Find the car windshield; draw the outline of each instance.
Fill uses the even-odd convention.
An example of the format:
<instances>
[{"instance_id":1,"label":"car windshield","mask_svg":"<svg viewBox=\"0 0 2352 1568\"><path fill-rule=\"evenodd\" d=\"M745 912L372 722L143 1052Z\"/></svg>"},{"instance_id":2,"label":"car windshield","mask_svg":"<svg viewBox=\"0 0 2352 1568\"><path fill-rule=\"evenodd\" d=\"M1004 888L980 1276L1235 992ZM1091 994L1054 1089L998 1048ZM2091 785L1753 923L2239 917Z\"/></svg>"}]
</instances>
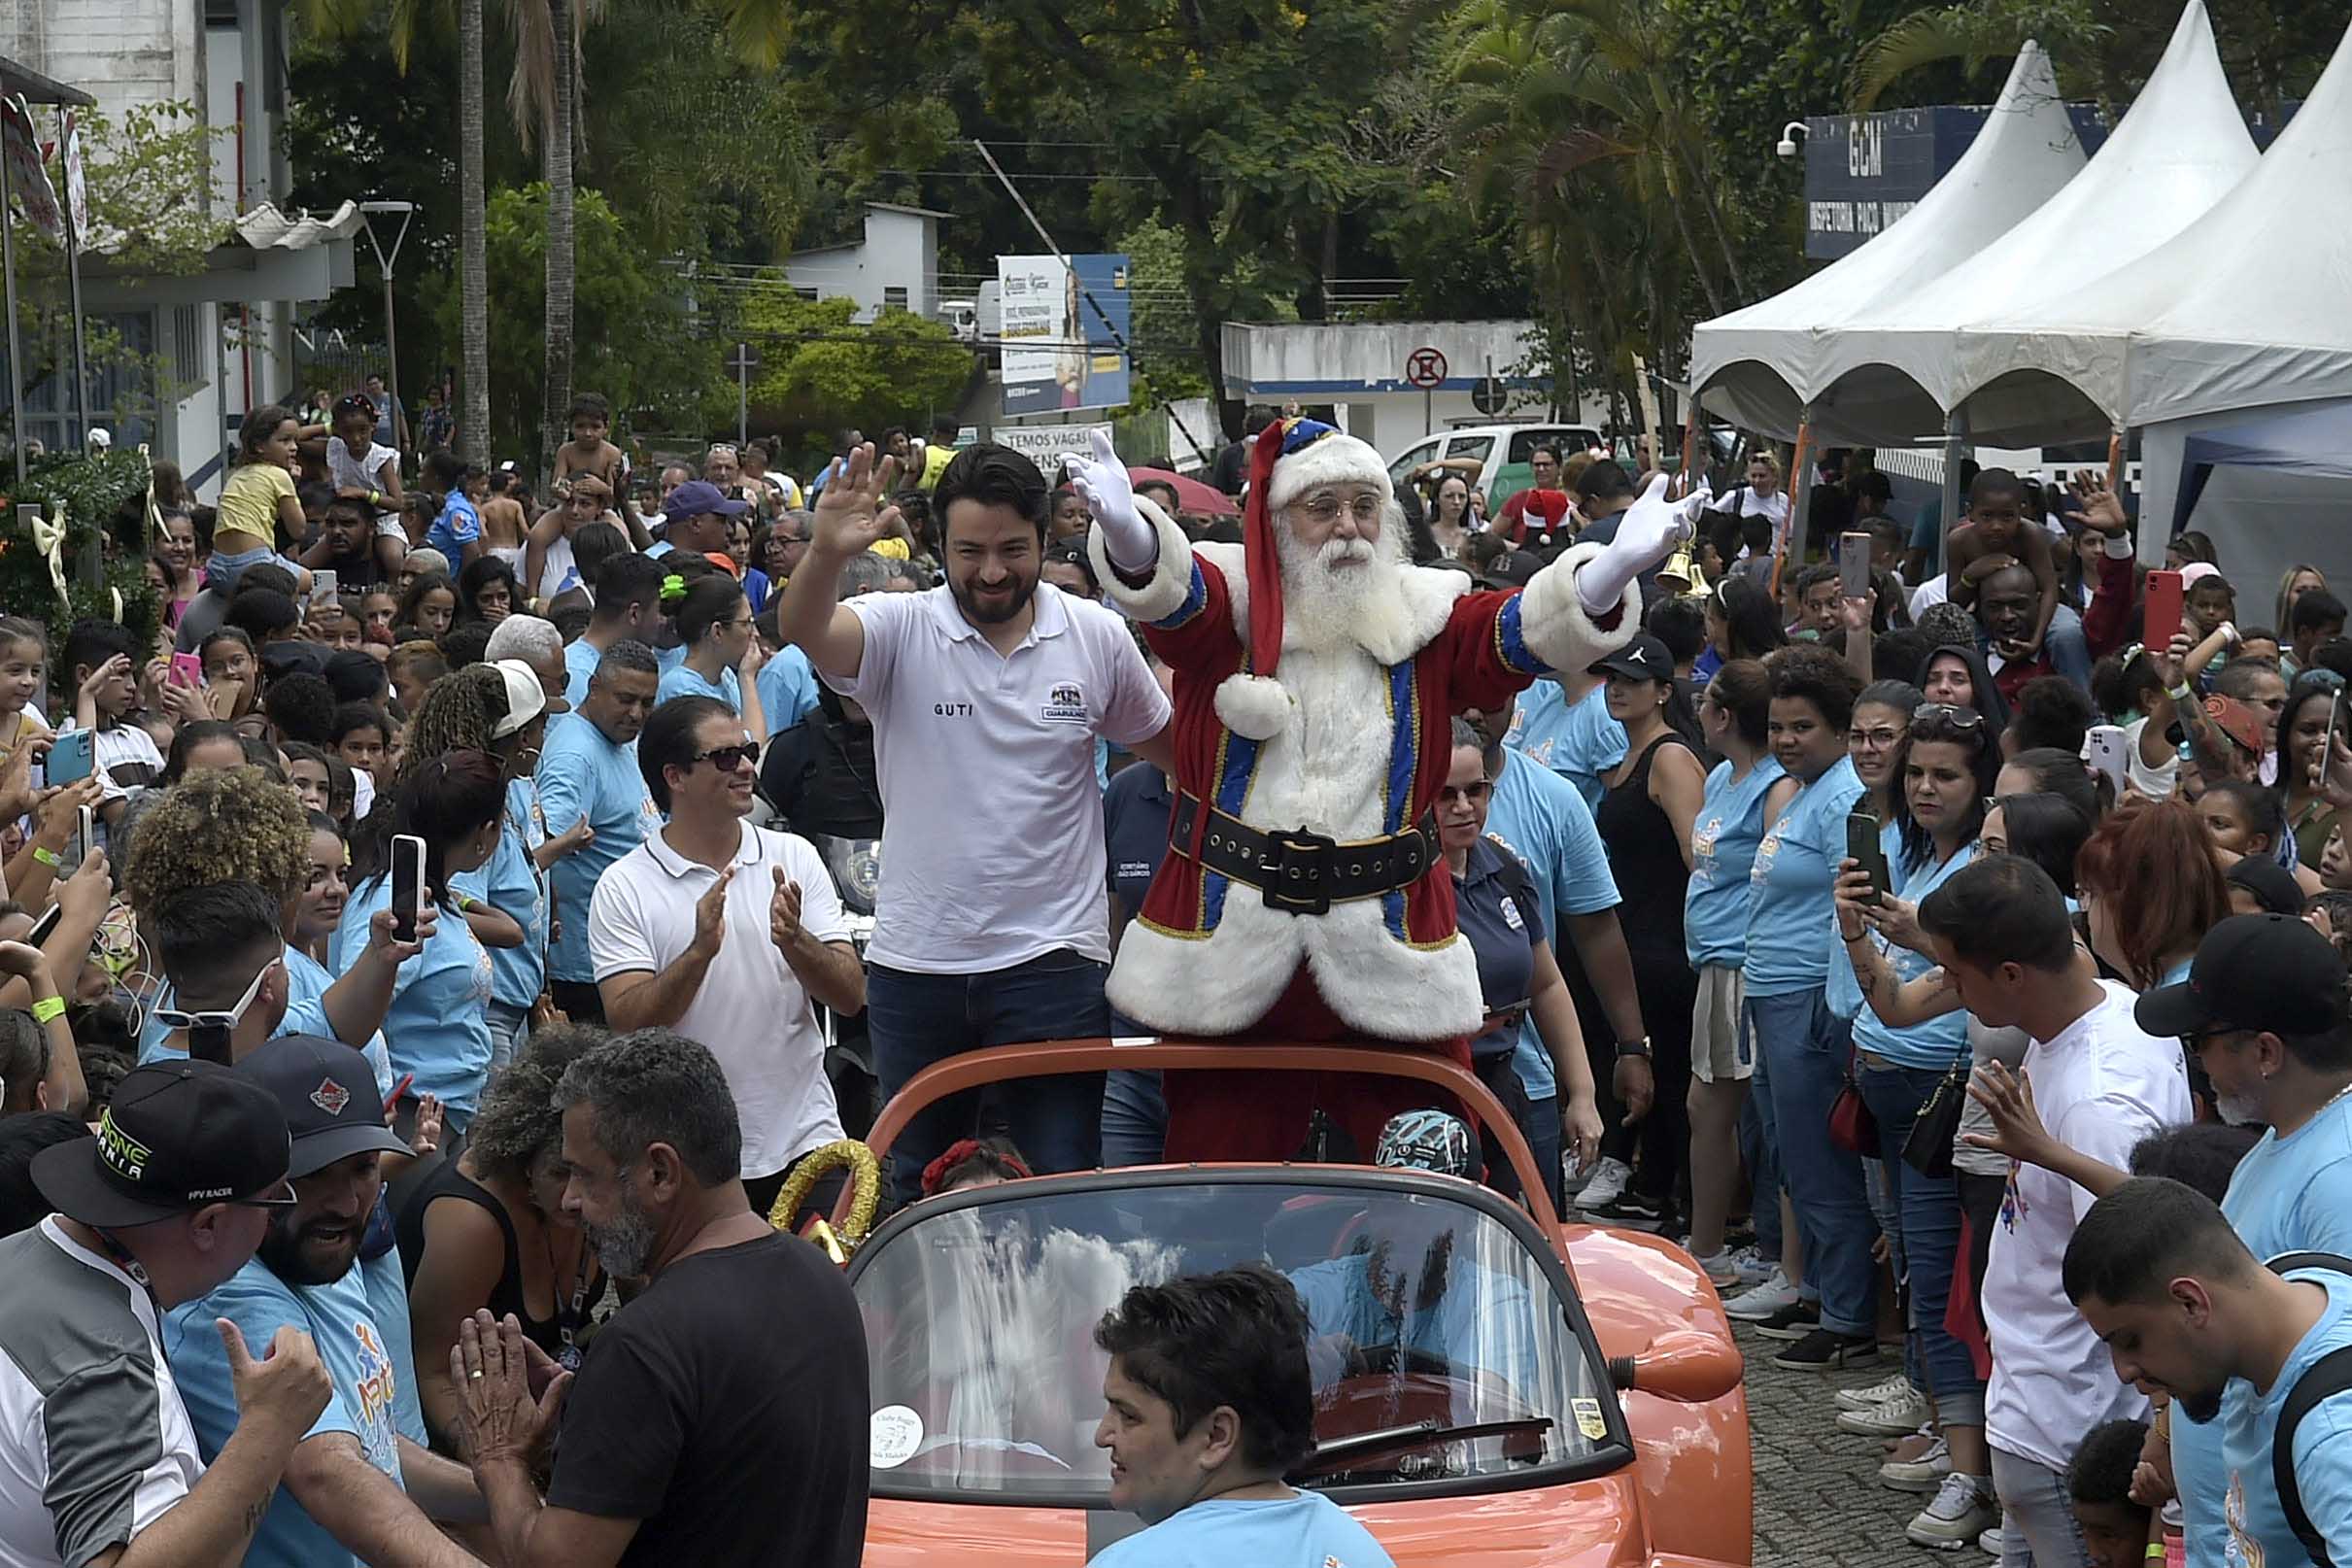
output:
<instances>
[{"instance_id":1,"label":"car windshield","mask_svg":"<svg viewBox=\"0 0 2352 1568\"><path fill-rule=\"evenodd\" d=\"M869 1343L874 1486L891 1494L1012 1501L1048 1496L1082 1503L1108 1492L1108 1453L1094 1445L1108 1357L1092 1344L1093 1327L1132 1285L1259 1262L1289 1278L1307 1308L1319 1456L1306 1480L1316 1485L1431 1482L1514 1474L1592 1459L1611 1442L1616 1399L1547 1262L1517 1230L1428 1177L1201 1180L1174 1173L1061 1189L1025 1183L907 1216L859 1255L852 1277Z\"/></svg>"}]
</instances>

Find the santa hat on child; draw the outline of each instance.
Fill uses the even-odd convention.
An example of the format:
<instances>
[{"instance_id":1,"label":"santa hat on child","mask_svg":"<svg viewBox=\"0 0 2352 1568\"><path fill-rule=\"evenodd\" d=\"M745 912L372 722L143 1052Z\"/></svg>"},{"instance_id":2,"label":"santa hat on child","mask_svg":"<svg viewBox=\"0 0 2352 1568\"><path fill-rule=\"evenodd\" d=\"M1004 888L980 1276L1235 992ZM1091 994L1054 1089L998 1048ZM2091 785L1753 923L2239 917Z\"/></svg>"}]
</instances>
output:
<instances>
[{"instance_id":1,"label":"santa hat on child","mask_svg":"<svg viewBox=\"0 0 2352 1568\"><path fill-rule=\"evenodd\" d=\"M1289 713L1291 698L1275 677L1284 632L1279 555L1272 516L1309 490L1343 483L1366 485L1380 492L1384 510L1395 498L1385 463L1372 446L1328 425L1300 417L1278 420L1260 432L1252 447L1244 512L1244 555L1249 623L1243 669L1219 684L1214 706L1220 720L1235 733L1253 740L1267 740L1279 732Z\"/></svg>"}]
</instances>

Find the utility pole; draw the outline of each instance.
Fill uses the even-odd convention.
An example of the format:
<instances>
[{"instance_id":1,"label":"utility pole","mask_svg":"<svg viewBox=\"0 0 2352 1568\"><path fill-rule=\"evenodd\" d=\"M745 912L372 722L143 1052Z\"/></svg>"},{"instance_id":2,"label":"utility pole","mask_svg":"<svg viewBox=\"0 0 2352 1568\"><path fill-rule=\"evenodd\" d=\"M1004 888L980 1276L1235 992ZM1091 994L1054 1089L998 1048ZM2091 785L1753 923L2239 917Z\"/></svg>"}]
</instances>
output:
<instances>
[{"instance_id":1,"label":"utility pole","mask_svg":"<svg viewBox=\"0 0 2352 1568\"><path fill-rule=\"evenodd\" d=\"M393 300L393 271L397 255L416 210L414 202L384 200L359 203L363 222L380 264L383 284L387 352L386 380L392 405L392 429L395 446L399 445L402 405L400 400ZM372 225L376 215L397 215L401 222L388 254Z\"/></svg>"},{"instance_id":2,"label":"utility pole","mask_svg":"<svg viewBox=\"0 0 2352 1568\"><path fill-rule=\"evenodd\" d=\"M734 355L726 363L735 372L738 380L738 448L748 441L748 375L760 365L760 357L747 342L738 342Z\"/></svg>"}]
</instances>

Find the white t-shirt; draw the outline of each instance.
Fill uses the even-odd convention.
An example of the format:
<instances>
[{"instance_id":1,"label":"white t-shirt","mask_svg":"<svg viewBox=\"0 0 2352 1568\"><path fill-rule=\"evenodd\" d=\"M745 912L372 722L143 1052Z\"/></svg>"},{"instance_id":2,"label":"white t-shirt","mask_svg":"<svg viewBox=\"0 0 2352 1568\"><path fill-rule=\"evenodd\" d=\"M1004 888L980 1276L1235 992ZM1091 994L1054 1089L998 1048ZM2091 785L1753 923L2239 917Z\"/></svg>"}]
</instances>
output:
<instances>
[{"instance_id":1,"label":"white t-shirt","mask_svg":"<svg viewBox=\"0 0 2352 1568\"><path fill-rule=\"evenodd\" d=\"M1982 1296L1983 1315L1994 1352L1987 1405L1987 1436L1994 1448L2062 1471L2084 1435L2103 1420L2144 1416L2148 1400L2117 1378L2107 1348L2066 1298L2062 1286L2062 1259L2077 1223L2095 1201L2090 1193L2062 1177L2034 1166L2015 1166L2000 1208ZM2122 984L2100 982L2106 998L2052 1040L2031 1043L2024 1064L2043 1122L2060 1142L2111 1166L2127 1170L2131 1146L2157 1130L2191 1120L2193 1112L2180 1042L2144 1034L2132 1019L2134 994Z\"/></svg>"},{"instance_id":2,"label":"white t-shirt","mask_svg":"<svg viewBox=\"0 0 2352 1568\"><path fill-rule=\"evenodd\" d=\"M1907 608L1912 619L1915 623L1928 607L1948 602L1948 576L1940 573L1924 583L1912 593Z\"/></svg>"},{"instance_id":3,"label":"white t-shirt","mask_svg":"<svg viewBox=\"0 0 2352 1568\"><path fill-rule=\"evenodd\" d=\"M2141 750L2144 732L2150 721L2145 715L2124 728L2124 736L2127 783L2133 792L2150 800L2168 800L2176 790L2179 766L2178 750L2168 750L2165 762L2153 769L2146 765Z\"/></svg>"},{"instance_id":4,"label":"white t-shirt","mask_svg":"<svg viewBox=\"0 0 2352 1568\"><path fill-rule=\"evenodd\" d=\"M823 678L869 713L886 820L871 961L914 972L964 974L997 971L1067 947L1102 963L1109 960L1101 792L1095 769L1095 736L1126 747L1152 738L1167 725L1172 709L1123 621L1112 611L1041 583L1036 590L1034 627L1009 657L1001 657L964 617L945 585L922 594L869 594L846 602L866 627L861 666L851 679Z\"/></svg>"},{"instance_id":5,"label":"white t-shirt","mask_svg":"<svg viewBox=\"0 0 2352 1568\"><path fill-rule=\"evenodd\" d=\"M354 459L341 436L330 436L326 444L327 463L331 480L336 489L358 489L383 492L382 469L387 462L393 462L397 473L398 453L391 447L372 443L363 459ZM378 535L406 537L397 508L382 507L375 512Z\"/></svg>"},{"instance_id":6,"label":"white t-shirt","mask_svg":"<svg viewBox=\"0 0 2352 1568\"><path fill-rule=\"evenodd\" d=\"M850 936L834 884L820 855L802 837L744 825L733 880L728 887L726 928L719 953L675 1029L709 1049L725 1073L738 1108L743 1145L741 1175L748 1178L773 1175L801 1154L844 1136L823 1062L824 1043L806 992L769 938L768 910L777 868L801 888L801 922L819 940L848 942ZM594 975L599 981L631 971L660 972L684 954L695 936L695 904L718 877L715 869L683 858L656 832L606 869L592 898L587 936Z\"/></svg>"},{"instance_id":7,"label":"white t-shirt","mask_svg":"<svg viewBox=\"0 0 2352 1568\"><path fill-rule=\"evenodd\" d=\"M566 589L581 585L571 536L561 532L544 548L540 577L529 591L538 598L551 600Z\"/></svg>"}]
</instances>

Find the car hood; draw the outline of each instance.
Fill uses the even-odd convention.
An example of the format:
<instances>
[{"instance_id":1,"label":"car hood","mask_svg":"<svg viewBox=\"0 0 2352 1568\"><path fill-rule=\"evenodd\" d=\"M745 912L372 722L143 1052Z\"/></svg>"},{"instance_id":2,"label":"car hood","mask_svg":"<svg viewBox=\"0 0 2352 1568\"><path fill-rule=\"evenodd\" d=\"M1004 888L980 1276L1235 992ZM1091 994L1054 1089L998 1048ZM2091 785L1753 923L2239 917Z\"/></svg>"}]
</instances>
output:
<instances>
[{"instance_id":1,"label":"car hood","mask_svg":"<svg viewBox=\"0 0 2352 1568\"><path fill-rule=\"evenodd\" d=\"M1607 1564L1644 1561L1650 1556L1640 1529L1641 1504L1629 1469L1607 1477L1550 1487L1354 1506L1348 1510L1383 1546L1400 1568L1600 1568ZM869 1506L863 1568L934 1568L942 1561L986 1561L994 1568L1078 1568L1115 1536L1105 1528L1123 1517L1074 1509L874 1500Z\"/></svg>"}]
</instances>

